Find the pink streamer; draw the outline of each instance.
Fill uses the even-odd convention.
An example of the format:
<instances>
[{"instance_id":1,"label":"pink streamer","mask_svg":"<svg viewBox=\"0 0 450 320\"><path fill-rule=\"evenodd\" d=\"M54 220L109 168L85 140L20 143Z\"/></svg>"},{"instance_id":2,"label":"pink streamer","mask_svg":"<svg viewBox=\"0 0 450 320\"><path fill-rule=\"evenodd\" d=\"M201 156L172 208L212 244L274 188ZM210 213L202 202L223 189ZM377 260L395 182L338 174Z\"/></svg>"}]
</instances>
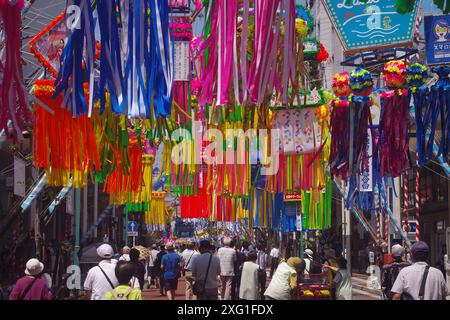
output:
<instances>
[{"instance_id":1,"label":"pink streamer","mask_svg":"<svg viewBox=\"0 0 450 320\"><path fill-rule=\"evenodd\" d=\"M20 0L14 5L10 5L8 0L0 0L0 16L3 21L6 42L6 57L3 69L3 80L0 89L0 127L8 133L8 121L11 120L13 127L13 135L15 142L20 142L23 138L22 132L23 122L31 122L32 118L26 98L25 88L23 82L23 76L21 56L21 41L22 37L21 30L21 11L24 5L24 1Z\"/></svg>"}]
</instances>

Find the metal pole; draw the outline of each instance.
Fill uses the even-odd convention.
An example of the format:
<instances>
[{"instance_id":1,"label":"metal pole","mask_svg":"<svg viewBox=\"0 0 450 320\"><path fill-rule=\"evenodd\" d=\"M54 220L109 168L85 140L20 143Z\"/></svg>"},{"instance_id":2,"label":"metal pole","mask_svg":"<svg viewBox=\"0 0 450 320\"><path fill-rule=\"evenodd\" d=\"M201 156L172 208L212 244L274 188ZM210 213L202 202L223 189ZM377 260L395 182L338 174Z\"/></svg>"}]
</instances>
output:
<instances>
[{"instance_id":1,"label":"metal pole","mask_svg":"<svg viewBox=\"0 0 450 320\"><path fill-rule=\"evenodd\" d=\"M124 227L123 225L124 238L125 246L128 246L129 239L128 238L128 211L126 205L124 208Z\"/></svg>"},{"instance_id":2,"label":"metal pole","mask_svg":"<svg viewBox=\"0 0 450 320\"><path fill-rule=\"evenodd\" d=\"M73 257L74 265L79 266L79 261L78 254L80 247L79 248L80 240L80 233L81 211L81 191L78 187L75 191L76 196L75 197L75 204L76 208L75 213L75 236L74 255Z\"/></svg>"},{"instance_id":3,"label":"metal pole","mask_svg":"<svg viewBox=\"0 0 450 320\"><path fill-rule=\"evenodd\" d=\"M98 183L99 182L95 181L94 188L94 222L98 220ZM94 232L94 238L97 239L98 235L98 228L96 228Z\"/></svg>"}]
</instances>

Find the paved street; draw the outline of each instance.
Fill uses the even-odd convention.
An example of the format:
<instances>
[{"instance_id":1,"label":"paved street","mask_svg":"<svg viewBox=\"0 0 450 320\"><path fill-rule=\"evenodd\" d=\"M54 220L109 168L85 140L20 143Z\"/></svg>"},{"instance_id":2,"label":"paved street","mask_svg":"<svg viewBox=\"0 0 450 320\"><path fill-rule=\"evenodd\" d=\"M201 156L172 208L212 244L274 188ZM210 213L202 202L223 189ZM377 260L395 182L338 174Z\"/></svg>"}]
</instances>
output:
<instances>
[{"instance_id":1,"label":"paved street","mask_svg":"<svg viewBox=\"0 0 450 320\"><path fill-rule=\"evenodd\" d=\"M374 290L366 289L366 280L363 275L357 275L352 278L353 287L353 300L380 300L381 298L380 294ZM161 296L159 289L155 288L144 290L143 295L143 300L167 300L166 296ZM183 278L181 278L178 284L177 295L176 300L184 300L185 296L185 283ZM268 280L267 285L269 284L270 280Z\"/></svg>"}]
</instances>

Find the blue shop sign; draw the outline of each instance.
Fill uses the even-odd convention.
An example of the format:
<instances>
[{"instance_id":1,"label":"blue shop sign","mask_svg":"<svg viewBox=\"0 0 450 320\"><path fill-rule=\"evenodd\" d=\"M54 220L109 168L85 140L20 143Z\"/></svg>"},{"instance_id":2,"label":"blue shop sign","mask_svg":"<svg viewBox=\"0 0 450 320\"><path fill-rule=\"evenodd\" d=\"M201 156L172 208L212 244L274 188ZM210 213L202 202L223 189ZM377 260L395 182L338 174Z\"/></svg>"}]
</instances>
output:
<instances>
[{"instance_id":1,"label":"blue shop sign","mask_svg":"<svg viewBox=\"0 0 450 320\"><path fill-rule=\"evenodd\" d=\"M450 15L443 15L439 16L426 16L424 21L425 27L426 53L427 59L427 63L431 65L436 64L446 64L450 63Z\"/></svg>"},{"instance_id":2,"label":"blue shop sign","mask_svg":"<svg viewBox=\"0 0 450 320\"><path fill-rule=\"evenodd\" d=\"M414 11L406 14L400 14L396 12L395 4L397 0L368 0L366 4L358 0L353 0L349 2L346 0L322 0L329 16L337 31L341 42L345 51L350 51L376 47L378 48L402 44L411 43L414 33L414 27L418 9L418 1L415 1Z\"/></svg>"}]
</instances>

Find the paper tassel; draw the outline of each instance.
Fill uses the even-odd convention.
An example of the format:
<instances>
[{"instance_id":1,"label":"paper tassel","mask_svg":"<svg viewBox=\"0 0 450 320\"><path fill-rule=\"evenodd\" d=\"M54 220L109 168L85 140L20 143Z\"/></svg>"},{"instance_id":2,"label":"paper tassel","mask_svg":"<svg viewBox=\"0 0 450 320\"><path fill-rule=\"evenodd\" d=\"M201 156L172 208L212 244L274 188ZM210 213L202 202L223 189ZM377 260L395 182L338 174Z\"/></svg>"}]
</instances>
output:
<instances>
[{"instance_id":1,"label":"paper tassel","mask_svg":"<svg viewBox=\"0 0 450 320\"><path fill-rule=\"evenodd\" d=\"M24 1L22 0L12 2L8 0L0 0L0 17L3 24L3 29L5 40L5 62L3 66L0 60L0 67L3 78L0 84L0 128L4 129L5 133L9 133L8 122L11 119L13 131L13 137L16 143L23 140L22 134L24 122L31 123L32 119L26 96L26 92L23 81L23 76L21 56L21 45L22 39L21 24L22 20L21 11L24 6Z\"/></svg>"}]
</instances>

